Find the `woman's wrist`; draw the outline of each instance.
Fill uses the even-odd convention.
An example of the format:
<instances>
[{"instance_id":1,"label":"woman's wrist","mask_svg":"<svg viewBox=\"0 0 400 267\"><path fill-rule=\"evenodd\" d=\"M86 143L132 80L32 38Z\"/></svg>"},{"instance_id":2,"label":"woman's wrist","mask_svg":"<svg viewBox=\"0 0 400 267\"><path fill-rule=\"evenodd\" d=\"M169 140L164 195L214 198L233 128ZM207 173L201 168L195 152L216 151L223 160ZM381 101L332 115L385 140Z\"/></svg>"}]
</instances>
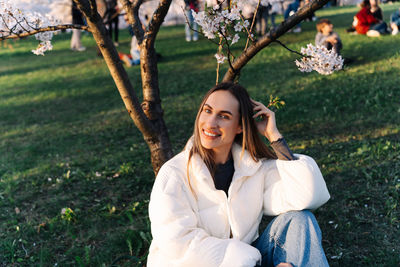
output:
<instances>
[{"instance_id":1,"label":"woman's wrist","mask_svg":"<svg viewBox=\"0 0 400 267\"><path fill-rule=\"evenodd\" d=\"M280 133L279 131L275 131L275 132L268 134L266 132L265 136L270 142L271 143L280 139L280 138L284 138L283 137Z\"/></svg>"}]
</instances>

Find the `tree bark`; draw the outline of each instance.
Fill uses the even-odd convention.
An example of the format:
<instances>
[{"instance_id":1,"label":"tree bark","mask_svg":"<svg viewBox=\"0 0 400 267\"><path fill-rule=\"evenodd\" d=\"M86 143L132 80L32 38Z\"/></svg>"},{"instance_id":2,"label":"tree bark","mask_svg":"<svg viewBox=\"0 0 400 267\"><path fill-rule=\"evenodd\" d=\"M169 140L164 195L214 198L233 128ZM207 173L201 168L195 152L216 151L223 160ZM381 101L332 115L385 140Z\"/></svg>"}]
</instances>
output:
<instances>
[{"instance_id":1,"label":"tree bark","mask_svg":"<svg viewBox=\"0 0 400 267\"><path fill-rule=\"evenodd\" d=\"M296 12L296 14L290 17L286 20L282 22L279 26L271 30L250 46L246 50L242 52L240 56L233 61L232 65L224 75L223 82L234 81L234 80L244 66L261 50L276 40L307 17L309 16L315 11L323 7L330 0L314 0L304 6Z\"/></svg>"},{"instance_id":2,"label":"tree bark","mask_svg":"<svg viewBox=\"0 0 400 267\"><path fill-rule=\"evenodd\" d=\"M142 73L143 84L144 102L140 104L127 74L119 58L118 53L110 38L99 14L95 12L92 0L75 0L87 20L88 25L107 65L127 110L135 124L142 134L150 150L153 170L156 175L163 164L172 156L172 149L163 117L163 113L161 107L161 102L159 98L158 79L158 75L156 63L156 57L154 47L149 49L141 49L141 60L142 70L149 78L145 80ZM140 47L145 47L144 42Z\"/></svg>"}]
</instances>

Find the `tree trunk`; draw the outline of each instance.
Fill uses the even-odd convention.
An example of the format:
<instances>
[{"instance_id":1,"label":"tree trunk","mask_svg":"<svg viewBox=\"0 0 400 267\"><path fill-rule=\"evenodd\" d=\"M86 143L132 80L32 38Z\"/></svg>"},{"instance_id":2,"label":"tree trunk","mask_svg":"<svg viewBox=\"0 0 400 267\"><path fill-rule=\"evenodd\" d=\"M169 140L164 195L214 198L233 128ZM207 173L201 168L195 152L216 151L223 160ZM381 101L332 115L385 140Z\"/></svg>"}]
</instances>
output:
<instances>
[{"instance_id":1,"label":"tree trunk","mask_svg":"<svg viewBox=\"0 0 400 267\"><path fill-rule=\"evenodd\" d=\"M149 87L148 91L144 91L144 102L140 104L127 74L119 58L118 53L109 36L100 16L97 12L93 12L93 8L89 9L85 9L85 1L81 0L78 3L84 2L80 8L86 17L88 25L108 67L111 75L116 85L127 110L138 129L140 130L150 150L153 170L156 175L163 164L172 156L172 150L164 120L163 119L163 113L161 107L161 101L153 101L154 96L149 98L152 100L147 100L148 96L154 87L147 80L143 80L143 88ZM156 61L156 56L153 48L153 53L143 50L141 57L147 59L147 65L151 65L150 69L146 68L147 75L158 77L157 68L153 66ZM158 89L158 80L156 80L156 90L155 94L159 96ZM154 83L154 79L150 80Z\"/></svg>"},{"instance_id":2,"label":"tree trunk","mask_svg":"<svg viewBox=\"0 0 400 267\"><path fill-rule=\"evenodd\" d=\"M143 92L143 97L142 108L147 117L152 123L157 133L157 140L145 137L145 139L150 148L151 154L151 159L154 171L158 173L159 168L169 159L173 156L172 149L170 142L166 125L163 118L163 110L161 105L161 101L159 93L157 57L153 42L146 38L141 45L141 72Z\"/></svg>"}]
</instances>

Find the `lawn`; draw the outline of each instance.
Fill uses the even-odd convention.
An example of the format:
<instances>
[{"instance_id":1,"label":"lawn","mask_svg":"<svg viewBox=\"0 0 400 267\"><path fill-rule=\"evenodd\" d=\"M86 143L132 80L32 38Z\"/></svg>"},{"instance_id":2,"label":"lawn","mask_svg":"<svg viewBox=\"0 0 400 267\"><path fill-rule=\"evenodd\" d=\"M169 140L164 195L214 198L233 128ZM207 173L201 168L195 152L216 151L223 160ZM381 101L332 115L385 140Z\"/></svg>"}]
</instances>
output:
<instances>
[{"instance_id":1,"label":"lawn","mask_svg":"<svg viewBox=\"0 0 400 267\"><path fill-rule=\"evenodd\" d=\"M88 50L82 53L69 51L70 33L55 36L54 49L43 57L34 55L30 52L37 42L34 38L6 42L10 47L0 47L0 266L135 266L144 264L151 237L147 211L149 196L154 179L148 148L127 113L103 60L96 55L95 43L89 35L83 35L83 41ZM253 98L267 102L271 93L285 100L287 106L277 112L278 126L295 152L307 154L315 158L321 169L332 197L330 201L315 212L323 233L323 244L331 266L400 266L400 78L400 35L375 38L347 34L345 30L351 23L357 7L327 8L317 12L317 16L330 18L345 45L341 54L355 60L343 70L328 76L297 71L294 61L297 57L277 44L273 44L258 54L241 73L240 83L247 87ZM159 66L160 87L165 118L175 154L180 151L191 134L195 115L202 96L215 82L215 46L203 38L195 43L185 43L183 26L163 27L156 42L156 49L162 56ZM291 48L298 50L315 39L315 22L304 22L302 34L289 33L279 39ZM135 66L127 69L140 98L140 68ZM129 52L129 35L125 29L121 34L120 51ZM400 4L388 5L383 6L385 21Z\"/></svg>"}]
</instances>

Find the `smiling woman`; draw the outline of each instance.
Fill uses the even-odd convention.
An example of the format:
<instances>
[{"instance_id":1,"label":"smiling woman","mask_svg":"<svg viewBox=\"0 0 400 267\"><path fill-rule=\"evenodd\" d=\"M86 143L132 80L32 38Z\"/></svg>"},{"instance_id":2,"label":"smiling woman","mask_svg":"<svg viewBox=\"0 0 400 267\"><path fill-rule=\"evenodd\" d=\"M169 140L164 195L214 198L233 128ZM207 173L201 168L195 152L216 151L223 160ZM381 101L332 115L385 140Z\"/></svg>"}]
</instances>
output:
<instances>
[{"instance_id":1,"label":"smiling woman","mask_svg":"<svg viewBox=\"0 0 400 267\"><path fill-rule=\"evenodd\" d=\"M221 83L210 90L204 97L196 118L193 137L189 140L184 150L162 166L157 177L150 199L149 210L153 238L148 259L148 266L328 266L321 242L321 232L314 216L307 210L317 208L326 202L330 197L320 171L314 160L306 155L293 155L276 126L274 113L261 103L251 99L245 89L241 85L230 83ZM259 238L258 231L263 214L276 216ZM261 141L260 134L266 137L271 143L274 153Z\"/></svg>"},{"instance_id":2,"label":"smiling woman","mask_svg":"<svg viewBox=\"0 0 400 267\"><path fill-rule=\"evenodd\" d=\"M242 128L239 122L239 103L233 95L227 91L219 90L209 96L200 113L197 124L198 128L198 132L200 132L200 140L203 147L208 150L211 150L216 157L215 159L215 163L225 163L227 159L233 142L237 134L242 133Z\"/></svg>"}]
</instances>

